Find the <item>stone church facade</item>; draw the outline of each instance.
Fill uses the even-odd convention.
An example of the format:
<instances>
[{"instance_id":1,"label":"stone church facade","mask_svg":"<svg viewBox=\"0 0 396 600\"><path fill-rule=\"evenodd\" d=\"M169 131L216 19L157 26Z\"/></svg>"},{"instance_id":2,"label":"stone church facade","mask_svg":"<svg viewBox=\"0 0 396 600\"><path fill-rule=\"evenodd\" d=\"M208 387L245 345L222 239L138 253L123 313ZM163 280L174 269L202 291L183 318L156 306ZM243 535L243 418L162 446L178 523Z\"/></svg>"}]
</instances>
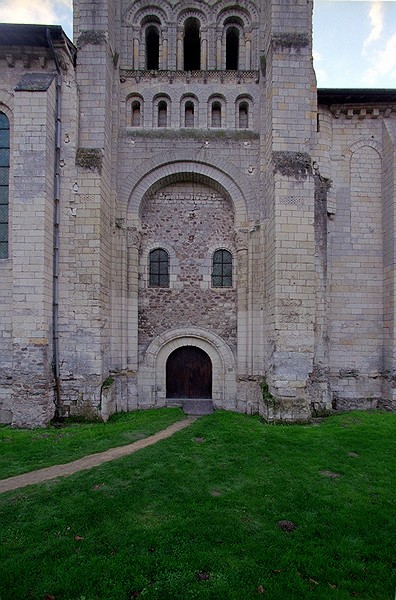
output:
<instances>
[{"instance_id":1,"label":"stone church facade","mask_svg":"<svg viewBox=\"0 0 396 600\"><path fill-rule=\"evenodd\" d=\"M182 404L187 399L211 400L215 408L261 414L266 420L297 421L344 408L395 408L395 285L396 93L388 90L318 90L312 63L312 2L308 0L216 0L74 0L74 45L58 26L0 25L0 421L18 426L44 425L55 416L98 415L106 419L113 412Z\"/></svg>"}]
</instances>

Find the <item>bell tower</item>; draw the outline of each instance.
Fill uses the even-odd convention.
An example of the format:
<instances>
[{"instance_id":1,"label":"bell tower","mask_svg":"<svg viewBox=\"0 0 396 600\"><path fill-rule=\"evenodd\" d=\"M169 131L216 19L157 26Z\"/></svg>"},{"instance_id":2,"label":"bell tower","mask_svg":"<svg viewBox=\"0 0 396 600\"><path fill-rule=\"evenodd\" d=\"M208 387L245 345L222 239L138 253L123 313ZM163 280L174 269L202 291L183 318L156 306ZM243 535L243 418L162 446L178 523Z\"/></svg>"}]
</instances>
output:
<instances>
[{"instance_id":1,"label":"bell tower","mask_svg":"<svg viewBox=\"0 0 396 600\"><path fill-rule=\"evenodd\" d=\"M312 136L316 119L316 93L311 40L312 2L265 0L258 3L247 0L231 6L213 2L117 2L80 0L75 2L75 39L79 50L77 67L80 129L76 159L81 226L76 237L78 252L77 270L90 276L90 286L80 286L86 309L76 310L81 350L92 373L88 378L96 403L104 408L99 384L111 372L116 374L112 394L123 407L167 405L164 359L178 346L198 344L211 358L213 370L213 402L216 407L262 413L267 419L307 419L310 404L306 389L313 368L315 271L314 256L314 191L311 167ZM152 256L163 256L155 269L169 269L163 278L151 271ZM227 256L227 264L214 263L218 256ZM225 277L213 275L221 269L228 273ZM269 390L267 399L262 397L262 387ZM125 383L117 384L118 372Z\"/></svg>"}]
</instances>

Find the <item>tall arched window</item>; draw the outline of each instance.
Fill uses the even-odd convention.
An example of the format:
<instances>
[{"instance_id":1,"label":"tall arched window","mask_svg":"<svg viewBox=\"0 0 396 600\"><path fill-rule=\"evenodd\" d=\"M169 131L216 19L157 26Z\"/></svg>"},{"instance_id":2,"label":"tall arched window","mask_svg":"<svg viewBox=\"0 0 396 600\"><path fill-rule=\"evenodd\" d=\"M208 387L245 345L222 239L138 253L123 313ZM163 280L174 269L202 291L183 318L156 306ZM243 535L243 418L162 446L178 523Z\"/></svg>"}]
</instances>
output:
<instances>
[{"instance_id":1,"label":"tall arched window","mask_svg":"<svg viewBox=\"0 0 396 600\"><path fill-rule=\"evenodd\" d=\"M190 71L191 70L200 70L201 66L201 55L200 24L199 20L194 17L190 17L185 21L184 28L184 70Z\"/></svg>"},{"instance_id":2,"label":"tall arched window","mask_svg":"<svg viewBox=\"0 0 396 600\"><path fill-rule=\"evenodd\" d=\"M234 26L229 26L226 32L226 70L238 70L239 66L239 32L238 28Z\"/></svg>"},{"instance_id":3,"label":"tall arched window","mask_svg":"<svg viewBox=\"0 0 396 600\"><path fill-rule=\"evenodd\" d=\"M167 252L160 248L158 248L151 251L149 255L149 287L169 287L169 256Z\"/></svg>"},{"instance_id":4,"label":"tall arched window","mask_svg":"<svg viewBox=\"0 0 396 600\"><path fill-rule=\"evenodd\" d=\"M194 105L192 101L187 101L185 104L185 127L188 127L193 128L194 126Z\"/></svg>"},{"instance_id":5,"label":"tall arched window","mask_svg":"<svg viewBox=\"0 0 396 600\"><path fill-rule=\"evenodd\" d=\"M140 127L142 124L141 104L139 100L133 100L132 103L131 107L132 115L131 123L133 127Z\"/></svg>"},{"instance_id":6,"label":"tall arched window","mask_svg":"<svg viewBox=\"0 0 396 600\"><path fill-rule=\"evenodd\" d=\"M216 127L220 128L222 125L222 120L221 105L219 101L215 101L212 103L211 110L211 127Z\"/></svg>"},{"instance_id":7,"label":"tall arched window","mask_svg":"<svg viewBox=\"0 0 396 600\"><path fill-rule=\"evenodd\" d=\"M4 113L0 112L0 259L4 259L8 258L8 244L9 240L8 236L9 192L9 177L10 155L10 130L9 119Z\"/></svg>"},{"instance_id":8,"label":"tall arched window","mask_svg":"<svg viewBox=\"0 0 396 600\"><path fill-rule=\"evenodd\" d=\"M212 287L232 287L232 255L228 250L220 249L215 251L213 255L212 270Z\"/></svg>"},{"instance_id":9,"label":"tall arched window","mask_svg":"<svg viewBox=\"0 0 396 600\"><path fill-rule=\"evenodd\" d=\"M159 41L160 39L158 27L154 25L150 25L146 28L145 37L146 65L146 69L151 70L159 70Z\"/></svg>"},{"instance_id":10,"label":"tall arched window","mask_svg":"<svg viewBox=\"0 0 396 600\"><path fill-rule=\"evenodd\" d=\"M165 100L161 100L158 104L158 127L167 127L167 123L168 117L167 112L168 106L167 108L167 103Z\"/></svg>"}]
</instances>

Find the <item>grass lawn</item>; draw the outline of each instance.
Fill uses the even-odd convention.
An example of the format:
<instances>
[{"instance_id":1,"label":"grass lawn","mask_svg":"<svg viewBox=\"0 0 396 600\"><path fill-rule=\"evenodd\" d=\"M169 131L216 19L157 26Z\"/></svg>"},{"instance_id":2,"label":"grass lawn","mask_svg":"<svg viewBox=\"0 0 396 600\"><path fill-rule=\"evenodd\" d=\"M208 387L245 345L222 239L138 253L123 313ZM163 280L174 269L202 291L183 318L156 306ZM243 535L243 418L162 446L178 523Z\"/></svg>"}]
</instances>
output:
<instances>
[{"instance_id":1,"label":"grass lawn","mask_svg":"<svg viewBox=\"0 0 396 600\"><path fill-rule=\"evenodd\" d=\"M202 599L225 600L248 600L262 597L273 600L318 599L359 599L393 600L395 556L395 437L396 415L384 413L351 413L328 418L318 425L271 426L262 424L258 418L217 411L168 439L135 454L73 476L0 495L0 600L131 600L135 598L166 600Z\"/></svg>"},{"instance_id":2,"label":"grass lawn","mask_svg":"<svg viewBox=\"0 0 396 600\"><path fill-rule=\"evenodd\" d=\"M173 423L186 417L181 409L173 409L163 409L117 414L112 416L108 423L72 423L58 428L51 426L45 429L23 430L16 430L10 427L0 427L0 479L2 479L41 468L73 461L86 455L104 451L112 447L126 445L147 437L167 427Z\"/></svg>"}]
</instances>

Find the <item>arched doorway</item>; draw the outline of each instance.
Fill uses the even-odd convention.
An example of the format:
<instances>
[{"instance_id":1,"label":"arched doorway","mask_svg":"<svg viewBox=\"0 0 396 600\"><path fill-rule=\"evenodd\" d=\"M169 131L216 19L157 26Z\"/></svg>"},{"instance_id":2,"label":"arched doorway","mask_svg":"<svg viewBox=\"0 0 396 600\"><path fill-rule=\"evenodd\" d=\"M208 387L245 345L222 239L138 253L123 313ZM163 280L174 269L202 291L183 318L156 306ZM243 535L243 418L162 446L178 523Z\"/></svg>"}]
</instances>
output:
<instances>
[{"instance_id":1,"label":"arched doorway","mask_svg":"<svg viewBox=\"0 0 396 600\"><path fill-rule=\"evenodd\" d=\"M173 351L169 356L166 365L166 398L212 399L212 364L208 355L200 348L193 346L183 346Z\"/></svg>"}]
</instances>

